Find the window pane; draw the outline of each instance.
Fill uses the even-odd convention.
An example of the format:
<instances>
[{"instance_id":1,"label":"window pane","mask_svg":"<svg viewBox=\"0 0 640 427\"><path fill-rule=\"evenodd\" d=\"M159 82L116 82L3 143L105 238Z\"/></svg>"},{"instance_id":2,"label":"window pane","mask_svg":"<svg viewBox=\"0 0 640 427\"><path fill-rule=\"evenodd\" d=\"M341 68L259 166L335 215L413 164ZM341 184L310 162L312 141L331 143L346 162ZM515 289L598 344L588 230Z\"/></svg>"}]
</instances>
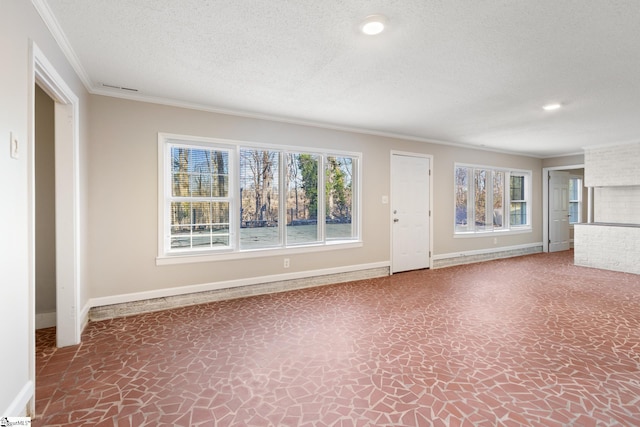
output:
<instances>
[{"instance_id":1,"label":"window pane","mask_svg":"<svg viewBox=\"0 0 640 427\"><path fill-rule=\"evenodd\" d=\"M493 184L493 225L495 229L499 229L503 227L504 205L504 188L505 176L504 172L498 171L493 172L494 179Z\"/></svg>"},{"instance_id":2,"label":"window pane","mask_svg":"<svg viewBox=\"0 0 640 427\"><path fill-rule=\"evenodd\" d=\"M314 242L319 241L318 224L318 174L319 156L310 154L288 153L286 178L287 182L286 213L286 225L287 244L296 244Z\"/></svg>"},{"instance_id":3,"label":"window pane","mask_svg":"<svg viewBox=\"0 0 640 427\"><path fill-rule=\"evenodd\" d=\"M325 229L326 239L347 239L355 237L355 231L352 223L353 205L353 185L354 159L349 157L328 156L326 160L325 179L325 206L326 210Z\"/></svg>"},{"instance_id":4,"label":"window pane","mask_svg":"<svg viewBox=\"0 0 640 427\"><path fill-rule=\"evenodd\" d=\"M511 202L510 209L510 222L512 226L526 225L527 223L526 212L527 214L526 206L526 202Z\"/></svg>"},{"instance_id":5,"label":"window pane","mask_svg":"<svg viewBox=\"0 0 640 427\"><path fill-rule=\"evenodd\" d=\"M190 179L190 188L192 197L211 197L211 176L204 174L191 174Z\"/></svg>"},{"instance_id":6,"label":"window pane","mask_svg":"<svg viewBox=\"0 0 640 427\"><path fill-rule=\"evenodd\" d=\"M189 175L186 173L182 173L178 172L173 174L172 179L172 196L177 197L189 197L190 193L189 179Z\"/></svg>"},{"instance_id":7,"label":"window pane","mask_svg":"<svg viewBox=\"0 0 640 427\"><path fill-rule=\"evenodd\" d=\"M172 223L170 240L172 249L188 249L192 248L207 249L213 245L224 246L229 246L229 202L171 202L171 218Z\"/></svg>"},{"instance_id":8,"label":"window pane","mask_svg":"<svg viewBox=\"0 0 640 427\"><path fill-rule=\"evenodd\" d=\"M212 186L212 197L229 197L229 152L217 150L211 152L211 169L210 167Z\"/></svg>"},{"instance_id":9,"label":"window pane","mask_svg":"<svg viewBox=\"0 0 640 427\"><path fill-rule=\"evenodd\" d=\"M511 175L510 180L510 201L525 201L525 177L523 176Z\"/></svg>"},{"instance_id":10,"label":"window pane","mask_svg":"<svg viewBox=\"0 0 640 427\"><path fill-rule=\"evenodd\" d=\"M229 179L228 175L218 174L212 176L212 197L228 197L229 187Z\"/></svg>"},{"instance_id":11,"label":"window pane","mask_svg":"<svg viewBox=\"0 0 640 427\"><path fill-rule=\"evenodd\" d=\"M569 197L570 201L574 201L577 202L581 201L581 197L582 183L580 178L571 178L569 182Z\"/></svg>"},{"instance_id":12,"label":"window pane","mask_svg":"<svg viewBox=\"0 0 640 427\"><path fill-rule=\"evenodd\" d=\"M191 207L191 203L187 202L171 202L171 226L180 225L187 226L191 224L190 215Z\"/></svg>"},{"instance_id":13,"label":"window pane","mask_svg":"<svg viewBox=\"0 0 640 427\"><path fill-rule=\"evenodd\" d=\"M487 224L488 215L487 214L487 188L489 171L482 169L474 169L474 185L475 207L475 230L484 230L489 225L490 227L491 223Z\"/></svg>"},{"instance_id":14,"label":"window pane","mask_svg":"<svg viewBox=\"0 0 640 427\"><path fill-rule=\"evenodd\" d=\"M241 200L240 219L240 246L244 249L274 246L280 244L280 238L278 221L279 215L279 152L266 150L240 149L240 196Z\"/></svg>"},{"instance_id":15,"label":"window pane","mask_svg":"<svg viewBox=\"0 0 640 427\"><path fill-rule=\"evenodd\" d=\"M172 197L179 197L228 197L229 154L227 151L195 148L171 147Z\"/></svg>"},{"instance_id":16,"label":"window pane","mask_svg":"<svg viewBox=\"0 0 640 427\"><path fill-rule=\"evenodd\" d=\"M579 208L580 204L577 202L570 202L569 205L569 213L570 217L569 219L571 224L580 222Z\"/></svg>"},{"instance_id":17,"label":"window pane","mask_svg":"<svg viewBox=\"0 0 640 427\"><path fill-rule=\"evenodd\" d=\"M468 226L471 222L469 215L473 210L468 209L469 197L469 176L470 172L469 168L463 167L457 167L455 170L455 227L457 231L468 231Z\"/></svg>"}]
</instances>

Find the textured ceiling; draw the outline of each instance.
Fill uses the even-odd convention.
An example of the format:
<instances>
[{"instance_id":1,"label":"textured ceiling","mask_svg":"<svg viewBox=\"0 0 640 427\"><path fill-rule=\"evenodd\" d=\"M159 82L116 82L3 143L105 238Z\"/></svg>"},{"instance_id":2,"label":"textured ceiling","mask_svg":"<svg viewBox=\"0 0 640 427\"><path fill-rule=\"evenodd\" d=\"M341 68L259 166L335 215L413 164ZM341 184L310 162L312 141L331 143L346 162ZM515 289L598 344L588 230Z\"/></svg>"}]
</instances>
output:
<instances>
[{"instance_id":1,"label":"textured ceiling","mask_svg":"<svg viewBox=\"0 0 640 427\"><path fill-rule=\"evenodd\" d=\"M640 141L640 2L636 0L485 0L268 0L32 0L67 52L90 92L143 99L214 110L320 124L434 141L471 145L543 157L581 152L586 146ZM379 36L366 36L358 32L359 23L370 14L385 14L389 28ZM541 107L550 102L561 102L565 108L545 113ZM105 88L101 83L137 89L136 93Z\"/></svg>"}]
</instances>

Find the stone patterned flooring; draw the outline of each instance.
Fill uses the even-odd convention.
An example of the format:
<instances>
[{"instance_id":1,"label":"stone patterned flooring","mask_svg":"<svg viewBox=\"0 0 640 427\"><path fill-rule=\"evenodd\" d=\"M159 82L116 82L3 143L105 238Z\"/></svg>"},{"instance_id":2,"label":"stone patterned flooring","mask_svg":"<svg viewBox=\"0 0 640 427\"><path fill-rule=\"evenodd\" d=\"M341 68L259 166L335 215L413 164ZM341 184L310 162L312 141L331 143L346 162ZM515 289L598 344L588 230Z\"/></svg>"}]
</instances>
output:
<instances>
[{"instance_id":1,"label":"stone patterned flooring","mask_svg":"<svg viewBox=\"0 0 640 427\"><path fill-rule=\"evenodd\" d=\"M383 278L206 304L88 324L80 346L54 349L54 328L37 332L36 426L390 426L640 426L640 276L572 266L573 252L558 254L542 254L443 269L408 272Z\"/></svg>"}]
</instances>

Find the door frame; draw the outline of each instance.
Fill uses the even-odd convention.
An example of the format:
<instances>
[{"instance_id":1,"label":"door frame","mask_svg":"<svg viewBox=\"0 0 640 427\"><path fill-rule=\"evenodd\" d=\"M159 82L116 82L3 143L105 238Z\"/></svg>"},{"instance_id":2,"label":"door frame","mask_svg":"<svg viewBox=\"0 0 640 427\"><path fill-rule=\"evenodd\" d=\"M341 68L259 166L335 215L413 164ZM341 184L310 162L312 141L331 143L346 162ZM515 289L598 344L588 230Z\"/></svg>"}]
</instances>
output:
<instances>
[{"instance_id":1,"label":"door frame","mask_svg":"<svg viewBox=\"0 0 640 427\"><path fill-rule=\"evenodd\" d=\"M433 243L434 239L433 234L433 194L434 168L433 155L420 153L391 150L389 160L390 165L389 188L388 212L389 236L390 237L389 244L390 251L389 262L390 263L389 274L393 275L393 228L392 224L393 210L393 187L392 182L394 174L393 161L393 156L398 155L421 158L425 158L429 160L430 175L429 178L429 225L428 223L429 231L429 251L428 268L433 269Z\"/></svg>"},{"instance_id":2,"label":"door frame","mask_svg":"<svg viewBox=\"0 0 640 427\"><path fill-rule=\"evenodd\" d=\"M35 355L35 217L35 87L36 83L54 100L55 146L55 173L56 253L56 336L58 347L80 344L83 318L80 314L80 232L79 161L79 99L56 70L36 44L31 40L29 53L28 100L28 157L27 161L28 175L28 243L29 292L30 378L34 384L36 380ZM35 394L29 402L30 413L35 415ZM61 236L68 236L64 240Z\"/></svg>"},{"instance_id":3,"label":"door frame","mask_svg":"<svg viewBox=\"0 0 640 427\"><path fill-rule=\"evenodd\" d=\"M584 164L575 164L573 165L551 167L546 167L542 169L542 190L543 194L542 198L543 206L543 252L549 252L549 201L549 171L566 171L574 169L584 169Z\"/></svg>"}]
</instances>

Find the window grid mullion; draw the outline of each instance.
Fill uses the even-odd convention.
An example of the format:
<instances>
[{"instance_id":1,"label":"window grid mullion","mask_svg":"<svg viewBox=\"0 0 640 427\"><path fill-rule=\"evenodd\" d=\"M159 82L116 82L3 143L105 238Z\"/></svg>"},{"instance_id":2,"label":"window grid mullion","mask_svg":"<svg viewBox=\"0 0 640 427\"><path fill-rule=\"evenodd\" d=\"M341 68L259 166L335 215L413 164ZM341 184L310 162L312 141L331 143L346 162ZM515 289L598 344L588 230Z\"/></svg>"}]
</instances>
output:
<instances>
[{"instance_id":1,"label":"window grid mullion","mask_svg":"<svg viewBox=\"0 0 640 427\"><path fill-rule=\"evenodd\" d=\"M325 182L326 172L325 168L327 167L326 154L319 155L318 176L318 190L317 188L318 196L318 210L317 214L320 238L320 241L324 244L326 244L326 212L325 208L326 198L326 192L325 190L326 186Z\"/></svg>"}]
</instances>

